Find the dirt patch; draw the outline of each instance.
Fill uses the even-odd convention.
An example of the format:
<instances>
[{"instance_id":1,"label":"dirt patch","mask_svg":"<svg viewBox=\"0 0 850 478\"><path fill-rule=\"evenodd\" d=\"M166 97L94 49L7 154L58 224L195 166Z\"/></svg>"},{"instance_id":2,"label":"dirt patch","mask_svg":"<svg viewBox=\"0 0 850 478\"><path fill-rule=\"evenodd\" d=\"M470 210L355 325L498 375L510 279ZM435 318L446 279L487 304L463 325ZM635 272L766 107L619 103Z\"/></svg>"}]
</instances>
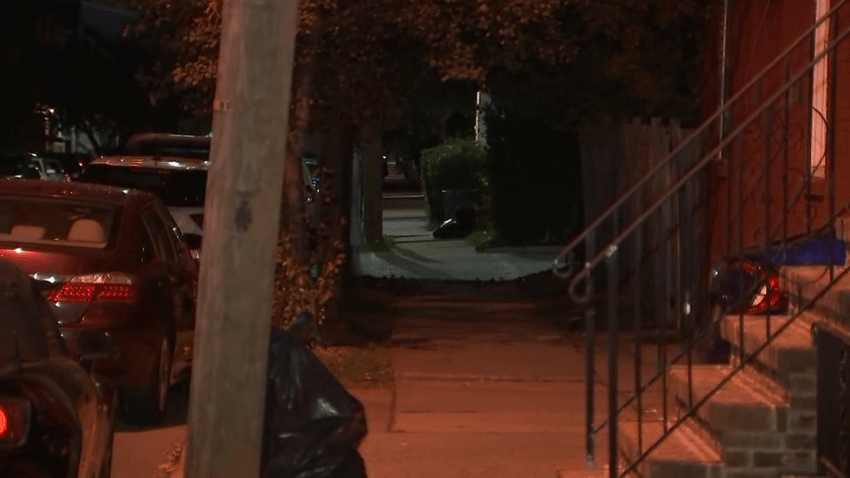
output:
<instances>
[{"instance_id":1,"label":"dirt patch","mask_svg":"<svg viewBox=\"0 0 850 478\"><path fill-rule=\"evenodd\" d=\"M393 379L390 348L381 345L372 344L365 346L341 346L319 347L312 350L346 387L367 388L391 388Z\"/></svg>"}]
</instances>

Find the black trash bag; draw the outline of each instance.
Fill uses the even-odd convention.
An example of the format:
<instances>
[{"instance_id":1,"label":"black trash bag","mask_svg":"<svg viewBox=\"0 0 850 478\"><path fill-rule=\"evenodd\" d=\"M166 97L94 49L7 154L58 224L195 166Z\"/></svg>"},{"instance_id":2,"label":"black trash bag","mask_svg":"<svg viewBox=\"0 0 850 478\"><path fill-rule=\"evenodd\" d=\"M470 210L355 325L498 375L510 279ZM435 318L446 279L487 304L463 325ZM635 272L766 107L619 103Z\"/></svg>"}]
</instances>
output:
<instances>
[{"instance_id":1,"label":"black trash bag","mask_svg":"<svg viewBox=\"0 0 850 478\"><path fill-rule=\"evenodd\" d=\"M440 239L461 238L465 237L473 232L475 228L475 212L474 208L464 206L457 209L454 218L446 220L432 232L434 238Z\"/></svg>"},{"instance_id":2,"label":"black trash bag","mask_svg":"<svg viewBox=\"0 0 850 478\"><path fill-rule=\"evenodd\" d=\"M311 351L289 332L273 327L270 342L263 445L262 478L366 478L365 466L357 448L368 431L363 407Z\"/></svg>"}]
</instances>

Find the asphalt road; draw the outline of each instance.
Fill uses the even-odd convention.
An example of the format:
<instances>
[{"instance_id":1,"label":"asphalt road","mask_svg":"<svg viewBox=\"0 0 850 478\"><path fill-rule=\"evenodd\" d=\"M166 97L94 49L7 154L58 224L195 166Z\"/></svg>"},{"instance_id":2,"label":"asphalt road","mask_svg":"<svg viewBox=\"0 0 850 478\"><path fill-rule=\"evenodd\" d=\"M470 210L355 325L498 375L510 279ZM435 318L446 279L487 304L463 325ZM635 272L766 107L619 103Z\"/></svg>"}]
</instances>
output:
<instances>
[{"instance_id":1,"label":"asphalt road","mask_svg":"<svg viewBox=\"0 0 850 478\"><path fill-rule=\"evenodd\" d=\"M161 426L154 428L139 428L122 422L117 424L113 452L112 478L157 478L158 467L167 461L167 454L176 445L182 445L185 436L188 399L188 383L175 384L172 388L165 420Z\"/></svg>"}]
</instances>

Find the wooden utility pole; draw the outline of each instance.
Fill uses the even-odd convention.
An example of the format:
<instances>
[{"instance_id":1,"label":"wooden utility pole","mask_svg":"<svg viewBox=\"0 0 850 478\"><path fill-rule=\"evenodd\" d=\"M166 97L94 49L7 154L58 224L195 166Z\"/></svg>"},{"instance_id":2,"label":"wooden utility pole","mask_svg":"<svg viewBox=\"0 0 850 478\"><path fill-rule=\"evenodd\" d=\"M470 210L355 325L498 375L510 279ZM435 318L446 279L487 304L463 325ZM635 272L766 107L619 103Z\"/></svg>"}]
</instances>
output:
<instances>
[{"instance_id":1,"label":"wooden utility pole","mask_svg":"<svg viewBox=\"0 0 850 478\"><path fill-rule=\"evenodd\" d=\"M278 231L297 14L297 0L223 0L221 39L213 123L212 155L206 194L204 233L189 410L185 469L187 478L259 477L260 468L268 345L271 321L275 249Z\"/></svg>"}]
</instances>

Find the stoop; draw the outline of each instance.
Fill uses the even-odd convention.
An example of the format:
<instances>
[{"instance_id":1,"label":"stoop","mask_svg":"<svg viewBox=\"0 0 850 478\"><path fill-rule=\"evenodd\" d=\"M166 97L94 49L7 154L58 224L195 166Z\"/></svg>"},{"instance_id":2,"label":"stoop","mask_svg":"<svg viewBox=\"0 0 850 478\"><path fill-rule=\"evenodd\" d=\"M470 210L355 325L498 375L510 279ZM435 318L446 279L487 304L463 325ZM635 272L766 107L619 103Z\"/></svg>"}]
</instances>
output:
<instances>
[{"instance_id":1,"label":"stoop","mask_svg":"<svg viewBox=\"0 0 850 478\"><path fill-rule=\"evenodd\" d=\"M673 366L668 371L667 407L676 418L694 410L690 417L664 439L635 470L632 475L647 478L810 478L818 476L817 447L817 352L812 335L812 324L826 319L835 326L850 330L850 276L832 286L811 311L806 311L790 324L788 316L727 316L720 323L720 335L732 345L729 364L712 365ZM788 267L783 272L782 282L795 304L805 303L830 282L826 267ZM621 452L626 461L632 462L658 437L669 428L659 421L643 428L643 436L637 436L637 426L620 420ZM773 338L772 342L736 374L731 372L741 361L742 352L749 355L766 343L769 332ZM784 330L774 337L775 331L784 326Z\"/></svg>"}]
</instances>

